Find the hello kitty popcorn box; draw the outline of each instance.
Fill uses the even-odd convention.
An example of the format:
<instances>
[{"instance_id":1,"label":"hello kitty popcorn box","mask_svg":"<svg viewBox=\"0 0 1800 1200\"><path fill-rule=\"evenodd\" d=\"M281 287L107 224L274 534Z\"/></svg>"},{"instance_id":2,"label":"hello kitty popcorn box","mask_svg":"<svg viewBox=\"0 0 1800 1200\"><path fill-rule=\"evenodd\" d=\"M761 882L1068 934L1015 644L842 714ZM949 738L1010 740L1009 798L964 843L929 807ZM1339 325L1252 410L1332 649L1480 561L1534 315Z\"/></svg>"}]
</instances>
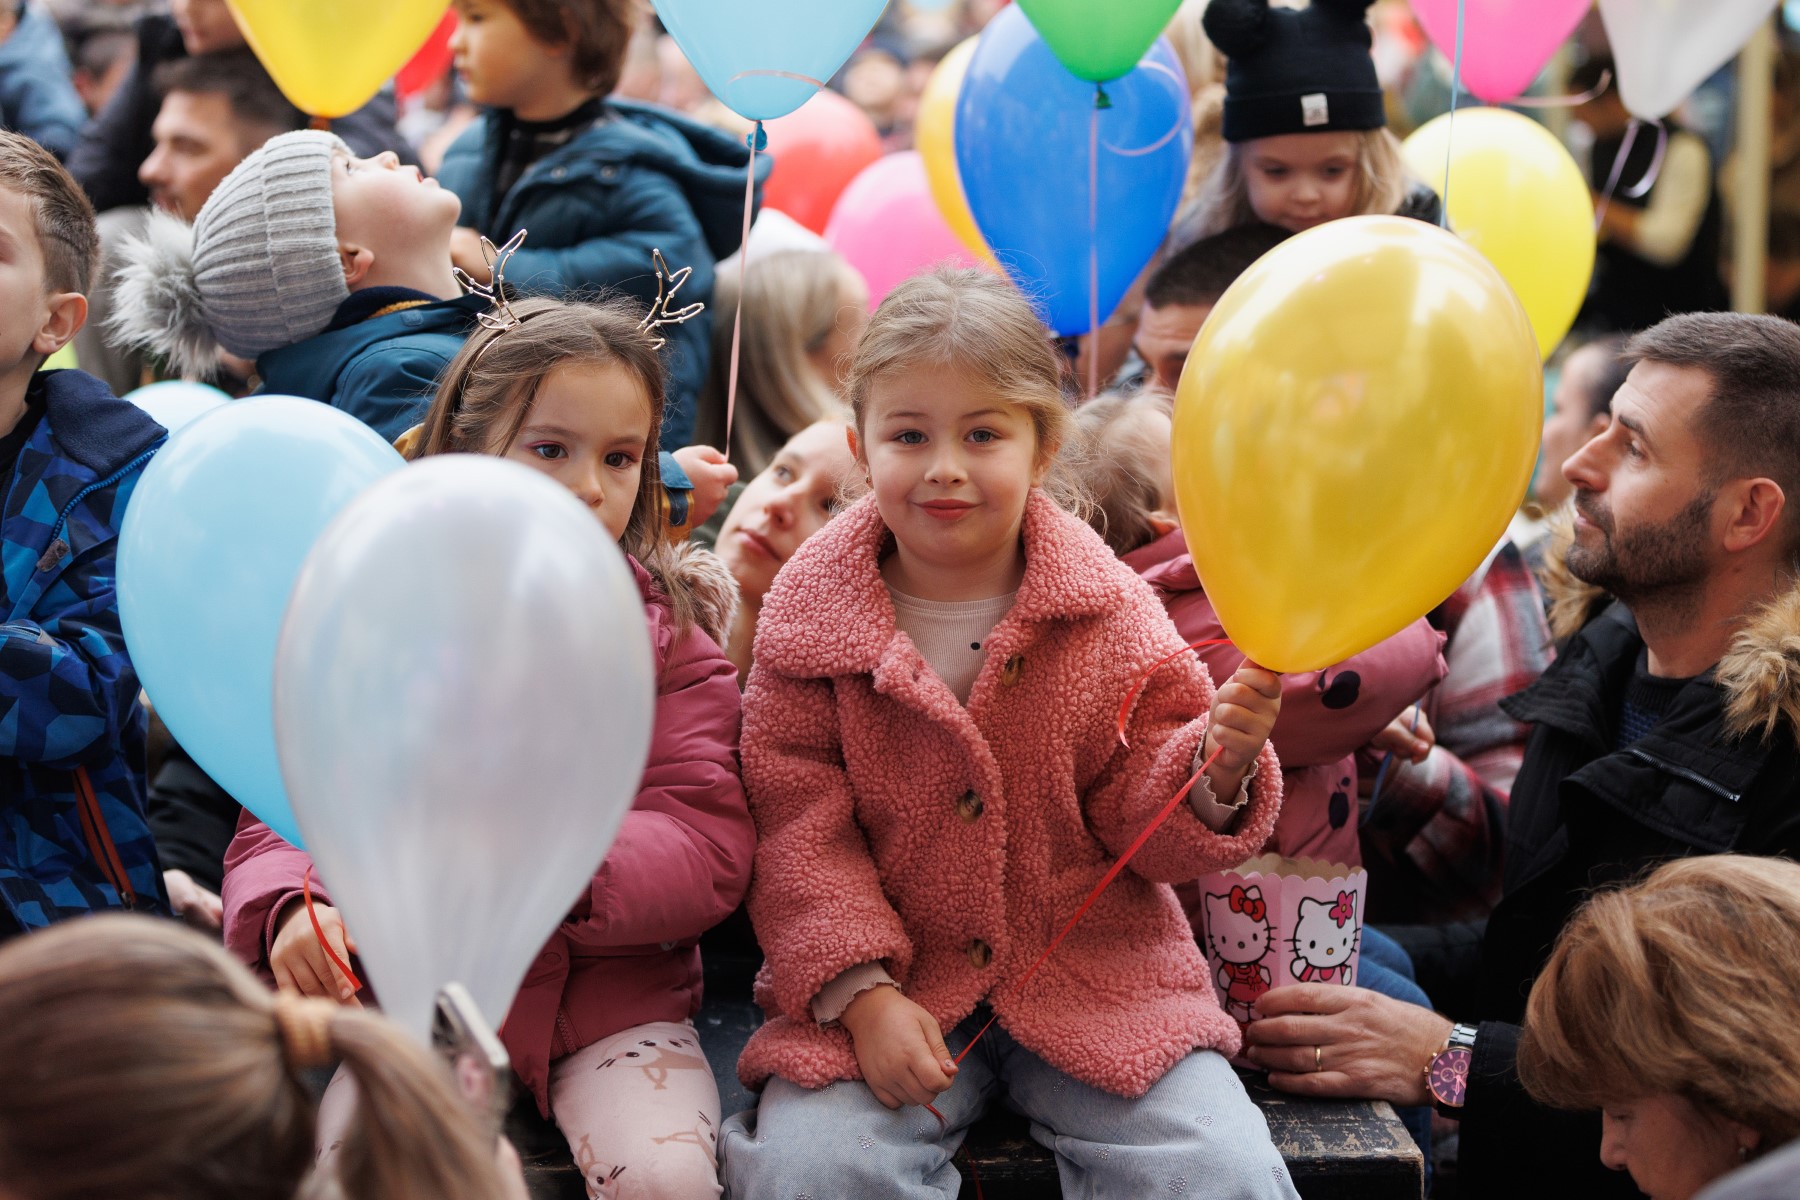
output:
<instances>
[{"instance_id":1,"label":"hello kitty popcorn box","mask_svg":"<svg viewBox=\"0 0 1800 1200\"><path fill-rule=\"evenodd\" d=\"M1232 870L1212 873L1199 880L1202 896L1205 948L1211 977L1223 1009L1242 1025L1252 1020L1251 1007L1260 995L1274 988L1301 982L1350 985L1355 982L1367 884L1367 871L1306 859L1288 859L1270 853Z\"/></svg>"}]
</instances>

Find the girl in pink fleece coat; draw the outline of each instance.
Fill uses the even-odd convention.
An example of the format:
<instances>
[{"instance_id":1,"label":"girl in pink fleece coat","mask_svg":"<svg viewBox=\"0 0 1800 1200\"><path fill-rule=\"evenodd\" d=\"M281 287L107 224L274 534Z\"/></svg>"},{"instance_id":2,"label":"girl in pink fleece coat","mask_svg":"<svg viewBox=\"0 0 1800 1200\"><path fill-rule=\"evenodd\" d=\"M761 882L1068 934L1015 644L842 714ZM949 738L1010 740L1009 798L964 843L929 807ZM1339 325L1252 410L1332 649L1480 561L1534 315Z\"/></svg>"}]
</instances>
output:
<instances>
[{"instance_id":1,"label":"girl in pink fleece coat","mask_svg":"<svg viewBox=\"0 0 1800 1200\"><path fill-rule=\"evenodd\" d=\"M409 456L455 451L496 453L544 471L584 501L630 556L644 600L660 680L651 748L637 798L604 862L530 969L500 1031L516 1072L564 1132L593 1196L686 1199L720 1194L717 1170L718 1091L691 1024L702 994L698 937L733 911L747 888L754 841L736 762L741 709L734 669L716 642L729 627L737 592L722 564L706 551L677 553L667 545L656 451L665 379L653 337L638 328L640 313L624 302L593 305L532 300L511 305L517 325L476 333L447 370L426 424L401 440ZM247 816L228 854L224 894L227 945L283 988L356 1002L298 902L310 858ZM319 926L340 959L356 949L321 880L313 880ZM333 1085L321 1116L321 1142L349 1105L343 1089Z\"/></svg>"},{"instance_id":2,"label":"girl in pink fleece coat","mask_svg":"<svg viewBox=\"0 0 1800 1200\"><path fill-rule=\"evenodd\" d=\"M1247 667L1215 694L1203 667L1182 656L1153 676L1128 713L1125 747L1116 724L1131 685L1183 645L1152 592L1043 489L1070 419L1059 392L1060 362L1030 308L1005 281L983 272L942 270L901 284L880 306L860 347L850 383L853 454L873 493L810 539L782 570L764 604L746 698L744 774L761 841L748 906L768 960L757 991L768 1017L739 1060L745 1084L763 1089L759 1107L726 1123L721 1162L728 1194L748 1200L837 1195L943 1196L957 1190L951 1158L969 1125L1003 1096L1057 1154L1065 1195L1294 1196L1260 1115L1225 1062L1240 1034L1218 1005L1171 884L1250 857L1272 830L1280 803L1279 767L1265 745L1280 703L1275 676ZM1197 771L1192 790L1029 982L1024 977L1110 866Z\"/></svg>"}]
</instances>

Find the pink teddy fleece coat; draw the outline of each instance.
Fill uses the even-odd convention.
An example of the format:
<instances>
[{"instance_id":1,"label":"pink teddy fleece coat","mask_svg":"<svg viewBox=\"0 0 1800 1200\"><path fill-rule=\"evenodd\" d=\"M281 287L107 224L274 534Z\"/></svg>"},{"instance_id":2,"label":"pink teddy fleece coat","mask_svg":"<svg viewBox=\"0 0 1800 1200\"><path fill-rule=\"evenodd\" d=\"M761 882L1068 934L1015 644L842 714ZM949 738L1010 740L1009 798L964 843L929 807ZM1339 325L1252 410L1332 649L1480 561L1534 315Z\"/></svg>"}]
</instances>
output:
<instances>
[{"instance_id":1,"label":"pink teddy fleece coat","mask_svg":"<svg viewBox=\"0 0 1800 1200\"><path fill-rule=\"evenodd\" d=\"M822 985L853 965L877 961L948 1031L985 999L1014 1039L1056 1069L1117 1095L1139 1096L1196 1047L1238 1052L1239 1029L1218 1007L1205 962L1170 885L1253 857L1273 830L1280 804L1280 769L1270 749L1257 761L1250 800L1230 837L1208 831L1185 803L1179 806L1024 990L1017 983L1111 864L1191 776L1214 693L1204 667L1188 654L1156 595L1084 524L1035 491L1024 516L1025 574L1014 606L988 636L987 660L964 708L898 629L878 566L892 539L871 496L807 541L779 575L762 611L745 702L743 773L759 838L748 908L767 956L756 997L770 1018L745 1047L738 1073L753 1088L775 1074L808 1088L861 1077L848 1033L818 1025L809 1006ZM1129 750L1119 744L1116 715L1127 691L1159 658L1179 656L1153 676L1128 717Z\"/></svg>"}]
</instances>

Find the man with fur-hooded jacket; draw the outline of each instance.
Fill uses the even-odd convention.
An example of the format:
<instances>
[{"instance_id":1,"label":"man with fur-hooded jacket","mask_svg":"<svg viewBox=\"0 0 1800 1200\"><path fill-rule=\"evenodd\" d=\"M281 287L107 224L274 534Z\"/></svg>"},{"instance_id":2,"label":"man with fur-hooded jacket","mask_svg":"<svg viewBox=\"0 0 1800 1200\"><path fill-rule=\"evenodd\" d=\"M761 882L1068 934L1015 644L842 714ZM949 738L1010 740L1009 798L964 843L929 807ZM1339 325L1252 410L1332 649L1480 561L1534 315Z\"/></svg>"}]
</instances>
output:
<instances>
[{"instance_id":1,"label":"man with fur-hooded jacket","mask_svg":"<svg viewBox=\"0 0 1800 1200\"><path fill-rule=\"evenodd\" d=\"M1800 357L1800 326L1772 317L1722 313L1673 316L1629 344L1632 372L1612 400L1613 423L1562 465L1575 490L1575 517L1550 565L1560 656L1538 681L1502 706L1533 729L1511 796L1503 898L1487 924L1475 1012L1459 1014L1469 1025L1359 989L1296 986L1267 993L1247 1039L1275 1086L1308 1094L1375 1097L1408 1104L1433 1103L1461 1122L1459 1187L1471 1197L1528 1195L1634 1196L1631 1179L1602 1168L1597 1114L1556 1112L1533 1104L1518 1082L1514 1062L1526 995L1562 929L1592 889L1620 884L1673 857L1719 853L1800 856ZM1466 1089L1447 1069L1466 1053Z\"/></svg>"}]
</instances>

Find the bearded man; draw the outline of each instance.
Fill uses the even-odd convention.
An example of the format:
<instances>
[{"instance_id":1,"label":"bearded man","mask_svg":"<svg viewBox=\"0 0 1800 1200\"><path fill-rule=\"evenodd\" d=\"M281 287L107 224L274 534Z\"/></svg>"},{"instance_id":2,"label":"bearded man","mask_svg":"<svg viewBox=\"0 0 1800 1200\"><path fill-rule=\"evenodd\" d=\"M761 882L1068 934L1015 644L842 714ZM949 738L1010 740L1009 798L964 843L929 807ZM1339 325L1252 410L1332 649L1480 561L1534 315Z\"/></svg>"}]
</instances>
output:
<instances>
[{"instance_id":1,"label":"bearded man","mask_svg":"<svg viewBox=\"0 0 1800 1200\"><path fill-rule=\"evenodd\" d=\"M1298 985L1265 993L1247 1035L1248 1052L1278 1087L1305 1094L1382 1098L1404 1106L1431 1103L1460 1122L1458 1192L1467 1196L1636 1196L1631 1179L1602 1168L1602 1116L1555 1112L1535 1105L1519 1085L1513 1063L1527 994L1564 925L1591 890L1629 880L1670 857L1718 853L1800 856L1800 326L1773 317L1718 313L1674 316L1630 341L1631 372L1611 400L1612 422L1562 465L1574 493L1575 519L1548 574L1564 584L1551 616L1563 641L1556 661L1537 682L1501 705L1534 728L1509 803L1504 897L1486 926L1476 1009L1452 1019L1360 989Z\"/></svg>"}]
</instances>

